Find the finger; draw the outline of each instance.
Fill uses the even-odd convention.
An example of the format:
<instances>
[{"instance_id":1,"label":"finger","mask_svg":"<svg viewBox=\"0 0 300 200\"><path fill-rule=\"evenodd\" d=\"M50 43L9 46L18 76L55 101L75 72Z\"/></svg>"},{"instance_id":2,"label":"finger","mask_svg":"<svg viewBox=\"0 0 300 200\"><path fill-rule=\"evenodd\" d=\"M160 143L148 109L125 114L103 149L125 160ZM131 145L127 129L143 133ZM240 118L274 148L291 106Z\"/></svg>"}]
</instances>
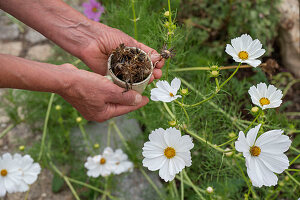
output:
<instances>
[{"instance_id":1,"label":"finger","mask_svg":"<svg viewBox=\"0 0 300 200\"><path fill-rule=\"evenodd\" d=\"M115 85L115 87L106 98L106 102L116 104L131 106L134 106L140 104L142 100L142 95L137 92L133 90L130 90L125 92L125 88L121 88Z\"/></svg>"},{"instance_id":2,"label":"finger","mask_svg":"<svg viewBox=\"0 0 300 200\"><path fill-rule=\"evenodd\" d=\"M147 46L142 43L138 43L137 47L141 49L147 53L147 54L151 53L150 58L153 64L157 63L156 64L155 68L162 68L164 64L164 59L162 59L159 53L155 50Z\"/></svg>"},{"instance_id":3,"label":"finger","mask_svg":"<svg viewBox=\"0 0 300 200\"><path fill-rule=\"evenodd\" d=\"M155 79L153 75L151 75L151 77L148 83L148 84L152 83L154 79Z\"/></svg>"},{"instance_id":4,"label":"finger","mask_svg":"<svg viewBox=\"0 0 300 200\"><path fill-rule=\"evenodd\" d=\"M154 78L156 79L160 79L162 75L162 71L159 69L154 69L153 74Z\"/></svg>"},{"instance_id":5,"label":"finger","mask_svg":"<svg viewBox=\"0 0 300 200\"><path fill-rule=\"evenodd\" d=\"M165 63L165 59L161 59L155 66L155 68L159 69L163 67Z\"/></svg>"},{"instance_id":6,"label":"finger","mask_svg":"<svg viewBox=\"0 0 300 200\"><path fill-rule=\"evenodd\" d=\"M125 114L138 109L146 105L149 101L149 99L148 98L144 96L141 101L140 104L133 106L124 105L114 104L107 104L106 113L105 113L106 115L103 120L103 113L99 114L96 119L99 119L96 121L102 121Z\"/></svg>"}]
</instances>

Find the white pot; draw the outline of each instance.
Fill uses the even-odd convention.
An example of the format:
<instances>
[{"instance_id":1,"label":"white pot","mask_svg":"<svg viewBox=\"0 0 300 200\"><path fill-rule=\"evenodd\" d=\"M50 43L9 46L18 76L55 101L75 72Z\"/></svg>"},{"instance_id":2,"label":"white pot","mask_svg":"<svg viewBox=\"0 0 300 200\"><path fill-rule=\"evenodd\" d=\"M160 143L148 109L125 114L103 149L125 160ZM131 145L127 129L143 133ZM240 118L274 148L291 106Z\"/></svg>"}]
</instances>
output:
<instances>
[{"instance_id":1,"label":"white pot","mask_svg":"<svg viewBox=\"0 0 300 200\"><path fill-rule=\"evenodd\" d=\"M138 49L150 60L151 66L151 72L147 78L142 81L138 83L133 83L132 85L132 89L142 94L148 84L149 81L153 72L153 63L152 63L150 58L148 54L143 51L144 50ZM107 74L108 78L109 78L117 85L123 88L126 88L126 83L118 78L113 72L111 68L111 58L113 54L111 54L108 59L108 67ZM126 47L124 48L136 49L136 47Z\"/></svg>"}]
</instances>

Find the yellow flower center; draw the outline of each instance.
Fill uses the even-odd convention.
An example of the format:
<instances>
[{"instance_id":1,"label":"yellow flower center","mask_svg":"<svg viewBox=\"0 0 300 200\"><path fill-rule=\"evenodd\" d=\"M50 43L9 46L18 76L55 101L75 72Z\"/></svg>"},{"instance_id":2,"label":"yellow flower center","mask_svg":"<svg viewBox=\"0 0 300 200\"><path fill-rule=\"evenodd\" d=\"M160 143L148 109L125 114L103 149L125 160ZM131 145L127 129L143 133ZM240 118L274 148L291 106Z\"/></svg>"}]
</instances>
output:
<instances>
[{"instance_id":1,"label":"yellow flower center","mask_svg":"<svg viewBox=\"0 0 300 200\"><path fill-rule=\"evenodd\" d=\"M243 60L247 60L248 58L248 53L245 51L240 51L238 55L239 58Z\"/></svg>"},{"instance_id":2,"label":"yellow flower center","mask_svg":"<svg viewBox=\"0 0 300 200\"><path fill-rule=\"evenodd\" d=\"M259 100L261 105L261 106L270 104L270 100L267 98L264 97Z\"/></svg>"},{"instance_id":3,"label":"yellow flower center","mask_svg":"<svg viewBox=\"0 0 300 200\"><path fill-rule=\"evenodd\" d=\"M8 173L6 169L2 169L4 170L1 170L1 176L3 176L3 177L7 175Z\"/></svg>"},{"instance_id":4,"label":"yellow flower center","mask_svg":"<svg viewBox=\"0 0 300 200\"><path fill-rule=\"evenodd\" d=\"M261 151L261 149L260 148L256 146L252 146L250 149L250 154L253 156L259 156Z\"/></svg>"},{"instance_id":5,"label":"yellow flower center","mask_svg":"<svg viewBox=\"0 0 300 200\"><path fill-rule=\"evenodd\" d=\"M105 158L101 158L100 163L102 165L106 163L106 159Z\"/></svg>"},{"instance_id":6,"label":"yellow flower center","mask_svg":"<svg viewBox=\"0 0 300 200\"><path fill-rule=\"evenodd\" d=\"M95 14L98 10L96 7L93 7L92 10Z\"/></svg>"},{"instance_id":7,"label":"yellow flower center","mask_svg":"<svg viewBox=\"0 0 300 200\"><path fill-rule=\"evenodd\" d=\"M175 149L171 147L167 147L164 151L164 155L169 159L174 157L176 154L176 153Z\"/></svg>"},{"instance_id":8,"label":"yellow flower center","mask_svg":"<svg viewBox=\"0 0 300 200\"><path fill-rule=\"evenodd\" d=\"M174 94L170 92L169 95L172 97L174 97Z\"/></svg>"}]
</instances>

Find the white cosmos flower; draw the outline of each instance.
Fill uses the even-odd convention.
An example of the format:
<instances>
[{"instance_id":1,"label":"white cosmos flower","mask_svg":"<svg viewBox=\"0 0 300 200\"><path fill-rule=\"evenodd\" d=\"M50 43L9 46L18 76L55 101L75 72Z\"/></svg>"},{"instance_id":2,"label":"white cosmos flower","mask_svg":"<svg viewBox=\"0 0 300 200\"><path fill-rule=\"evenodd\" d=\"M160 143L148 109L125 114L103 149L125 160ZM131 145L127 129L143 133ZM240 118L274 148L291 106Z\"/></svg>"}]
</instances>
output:
<instances>
[{"instance_id":1,"label":"white cosmos flower","mask_svg":"<svg viewBox=\"0 0 300 200\"><path fill-rule=\"evenodd\" d=\"M247 92L250 94L253 104L254 104L262 108L263 110L267 108L274 108L279 107L282 102L281 98L283 97L282 91L276 88L275 86L271 85L268 86L264 83L259 83L256 88L255 86L250 87L249 91Z\"/></svg>"},{"instance_id":2,"label":"white cosmos flower","mask_svg":"<svg viewBox=\"0 0 300 200\"><path fill-rule=\"evenodd\" d=\"M16 160L15 161L10 153L4 153L0 159L0 197L2 197L6 195L6 193L10 193L19 192L19 186L22 181L22 173L19 169L19 166Z\"/></svg>"},{"instance_id":3,"label":"white cosmos flower","mask_svg":"<svg viewBox=\"0 0 300 200\"><path fill-rule=\"evenodd\" d=\"M253 42L252 37L247 34L243 34L242 36L232 39L231 44L233 45L227 44L225 52L233 57L233 58L236 62L245 63L246 63L254 67L256 67L261 64L261 60L256 60L265 53L265 49L262 49L262 45L260 41L256 38Z\"/></svg>"},{"instance_id":4,"label":"white cosmos flower","mask_svg":"<svg viewBox=\"0 0 300 200\"><path fill-rule=\"evenodd\" d=\"M146 158L143 159L143 166L148 168L150 171L154 171L159 170L159 176L167 182L173 180L176 174L178 173L187 166L191 166L192 163L190 150L194 147L191 137L187 135L181 136L180 131L175 128L169 128L165 130L160 128L153 131L149 136L149 141L144 144L142 155Z\"/></svg>"},{"instance_id":5,"label":"white cosmos flower","mask_svg":"<svg viewBox=\"0 0 300 200\"><path fill-rule=\"evenodd\" d=\"M132 162L128 160L128 156L124 153L123 152L121 149L117 149L115 152L114 157L116 161L116 167L113 172L115 174L120 174L127 171L132 172L133 170L133 164Z\"/></svg>"},{"instance_id":6,"label":"white cosmos flower","mask_svg":"<svg viewBox=\"0 0 300 200\"><path fill-rule=\"evenodd\" d=\"M22 175L22 180L19 186L18 192L23 192L28 191L29 187L29 185L34 183L37 179L40 172L41 172L41 168L39 164L38 163L34 163L34 160L28 155L23 156L23 157L19 154L15 154L13 157L13 159L17 161L17 165L19 166L19 171L21 171Z\"/></svg>"},{"instance_id":7,"label":"white cosmos flower","mask_svg":"<svg viewBox=\"0 0 300 200\"><path fill-rule=\"evenodd\" d=\"M274 173L280 174L289 167L289 162L288 157L284 154L289 148L291 144L291 141L288 136L282 135L283 131L281 130L273 130L265 132L256 139L258 132L260 128L261 124L249 130L246 138L242 131L239 132L239 138L235 143L235 147L237 151L242 152L246 160L247 173L252 182L253 186L260 187L264 185L267 186L273 186L277 184L278 178Z\"/></svg>"},{"instance_id":8,"label":"white cosmos flower","mask_svg":"<svg viewBox=\"0 0 300 200\"><path fill-rule=\"evenodd\" d=\"M180 79L178 78L174 78L171 83L171 85L166 81L158 81L156 84L157 88L153 88L151 91L151 100L156 101L170 102L182 96L180 95L176 95L178 90L179 90L181 83Z\"/></svg>"},{"instance_id":9,"label":"white cosmos flower","mask_svg":"<svg viewBox=\"0 0 300 200\"><path fill-rule=\"evenodd\" d=\"M114 158L114 154L113 150L109 147L106 147L102 155L97 155L93 157L89 157L88 156L87 161L84 166L88 169L87 175L92 177L96 178L100 175L103 176L107 176L109 175L115 170L116 166L116 159Z\"/></svg>"}]
</instances>

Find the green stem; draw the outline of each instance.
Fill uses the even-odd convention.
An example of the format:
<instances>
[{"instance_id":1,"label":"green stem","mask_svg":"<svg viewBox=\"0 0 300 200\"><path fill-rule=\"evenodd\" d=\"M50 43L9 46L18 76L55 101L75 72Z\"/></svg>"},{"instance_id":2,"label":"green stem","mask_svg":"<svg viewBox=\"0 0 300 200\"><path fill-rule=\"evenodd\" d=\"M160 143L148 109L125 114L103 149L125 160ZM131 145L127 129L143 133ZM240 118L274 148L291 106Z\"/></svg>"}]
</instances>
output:
<instances>
[{"instance_id":1,"label":"green stem","mask_svg":"<svg viewBox=\"0 0 300 200\"><path fill-rule=\"evenodd\" d=\"M290 167L300 156L300 154L298 154L290 163Z\"/></svg>"},{"instance_id":2,"label":"green stem","mask_svg":"<svg viewBox=\"0 0 300 200\"><path fill-rule=\"evenodd\" d=\"M49 163L52 168L58 175L62 177L67 184L75 198L77 199L75 200L80 200L80 199L77 193L70 182L68 178L69 177L64 176L62 172L50 161ZM50 160L50 156L48 154L48 156Z\"/></svg>"},{"instance_id":3,"label":"green stem","mask_svg":"<svg viewBox=\"0 0 300 200\"><path fill-rule=\"evenodd\" d=\"M235 74L238 70L241 64L240 62L237 68L236 68L234 72L233 72L229 78L226 79L228 80L225 80L220 86L220 90L228 81L232 80L231 79Z\"/></svg>"},{"instance_id":4,"label":"green stem","mask_svg":"<svg viewBox=\"0 0 300 200\"><path fill-rule=\"evenodd\" d=\"M172 70L172 72L176 72L191 71L203 71L201 70L206 71L211 70L211 68L209 67L189 67L191 68L186 68L176 69ZM222 66L224 67L219 67L219 70L236 69L238 67L236 66ZM251 68L251 66L247 65L242 65L238 68Z\"/></svg>"},{"instance_id":5,"label":"green stem","mask_svg":"<svg viewBox=\"0 0 300 200\"><path fill-rule=\"evenodd\" d=\"M172 18L171 5L170 0L168 0L168 4L169 16L169 23L172 23Z\"/></svg>"},{"instance_id":6,"label":"green stem","mask_svg":"<svg viewBox=\"0 0 300 200\"><path fill-rule=\"evenodd\" d=\"M189 117L189 116L186 110L182 104L182 103L176 100L175 101L183 110L185 114L187 121L187 126L189 126L189 120L190 122Z\"/></svg>"},{"instance_id":7,"label":"green stem","mask_svg":"<svg viewBox=\"0 0 300 200\"><path fill-rule=\"evenodd\" d=\"M111 123L115 130L119 136L123 144L129 153L130 151L131 153L131 150L125 139L123 135L119 129L116 125L114 121L111 122Z\"/></svg>"},{"instance_id":8,"label":"green stem","mask_svg":"<svg viewBox=\"0 0 300 200\"><path fill-rule=\"evenodd\" d=\"M45 119L44 122L43 132L41 144L40 150L38 158L37 162L38 161L40 161L42 157L44 149L46 136L47 132L47 129L49 117L55 94L53 93L52 93L49 100L48 105L48 106Z\"/></svg>"},{"instance_id":9,"label":"green stem","mask_svg":"<svg viewBox=\"0 0 300 200\"><path fill-rule=\"evenodd\" d=\"M105 192L105 191L93 186L83 182L73 179L68 177L69 181L75 183L79 185L81 185L88 188L103 194L106 194L109 198L115 200L113 199L117 200L117 198L112 196L112 195L109 194L111 193Z\"/></svg>"},{"instance_id":10,"label":"green stem","mask_svg":"<svg viewBox=\"0 0 300 200\"><path fill-rule=\"evenodd\" d=\"M106 193L110 193L108 191L108 179L109 178L105 177L105 184L104 188L106 188L104 190L105 192L102 197L101 200L106 200Z\"/></svg>"},{"instance_id":11,"label":"green stem","mask_svg":"<svg viewBox=\"0 0 300 200\"><path fill-rule=\"evenodd\" d=\"M163 104L166 110L173 120L176 120L176 117L172 112L168 106L164 101Z\"/></svg>"},{"instance_id":12,"label":"green stem","mask_svg":"<svg viewBox=\"0 0 300 200\"><path fill-rule=\"evenodd\" d=\"M284 171L291 171L300 172L300 169L287 169Z\"/></svg>"},{"instance_id":13,"label":"green stem","mask_svg":"<svg viewBox=\"0 0 300 200\"><path fill-rule=\"evenodd\" d=\"M284 98L290 88L296 83L300 82L300 79L296 79L292 81L286 86L286 87L283 92L283 97L281 98Z\"/></svg>"},{"instance_id":14,"label":"green stem","mask_svg":"<svg viewBox=\"0 0 300 200\"><path fill-rule=\"evenodd\" d=\"M218 90L220 88L218 78L216 76L215 80L217 88Z\"/></svg>"},{"instance_id":15,"label":"green stem","mask_svg":"<svg viewBox=\"0 0 300 200\"><path fill-rule=\"evenodd\" d=\"M226 151L224 150L223 149L218 147L218 146L212 144L206 140L195 133L194 132L187 129L184 129L187 133L199 141L204 143L208 145L218 151L223 153Z\"/></svg>"},{"instance_id":16,"label":"green stem","mask_svg":"<svg viewBox=\"0 0 300 200\"><path fill-rule=\"evenodd\" d=\"M257 114L257 116L255 118L245 130L244 133L246 133L251 127L255 122L261 115L263 112L263 110L260 110L259 114Z\"/></svg>"},{"instance_id":17,"label":"green stem","mask_svg":"<svg viewBox=\"0 0 300 200\"><path fill-rule=\"evenodd\" d=\"M166 70L165 75L166 73L165 77L167 78L165 78L168 82L168 71L170 63L170 59L168 59L166 63Z\"/></svg>"},{"instance_id":18,"label":"green stem","mask_svg":"<svg viewBox=\"0 0 300 200\"><path fill-rule=\"evenodd\" d=\"M176 199L179 199L179 195L178 190L176 184L175 179L171 181L172 187L176 197L178 198Z\"/></svg>"},{"instance_id":19,"label":"green stem","mask_svg":"<svg viewBox=\"0 0 300 200\"><path fill-rule=\"evenodd\" d=\"M111 130L111 123L109 123L108 127L107 140L107 145L109 148L110 144Z\"/></svg>"},{"instance_id":20,"label":"green stem","mask_svg":"<svg viewBox=\"0 0 300 200\"><path fill-rule=\"evenodd\" d=\"M156 185L147 174L142 168L143 167L139 167L139 169L142 173L149 183L153 188L162 200L163 200L165 199L163 195L157 187Z\"/></svg>"},{"instance_id":21,"label":"green stem","mask_svg":"<svg viewBox=\"0 0 300 200\"><path fill-rule=\"evenodd\" d=\"M300 185L300 183L287 171L284 172L289 176L289 179L290 177L292 181L293 180L299 187Z\"/></svg>"},{"instance_id":22,"label":"green stem","mask_svg":"<svg viewBox=\"0 0 300 200\"><path fill-rule=\"evenodd\" d=\"M11 130L18 125L16 124L11 124L11 125L6 128L6 129L2 131L0 135L0 139L3 137Z\"/></svg>"},{"instance_id":23,"label":"green stem","mask_svg":"<svg viewBox=\"0 0 300 200\"><path fill-rule=\"evenodd\" d=\"M27 200L28 198L31 187L31 185L29 185L29 188L25 195L24 200Z\"/></svg>"},{"instance_id":24,"label":"green stem","mask_svg":"<svg viewBox=\"0 0 300 200\"><path fill-rule=\"evenodd\" d=\"M71 191L76 200L80 200L80 199L77 193L70 182L67 177L63 176L63 178L67 184Z\"/></svg>"},{"instance_id":25,"label":"green stem","mask_svg":"<svg viewBox=\"0 0 300 200\"><path fill-rule=\"evenodd\" d=\"M258 118L263 112L261 109L260 112L256 117L245 130L244 133L246 133L249 128L253 125ZM237 136L224 143L220 145L217 146L219 147L223 146L237 139L239 137Z\"/></svg>"},{"instance_id":26,"label":"green stem","mask_svg":"<svg viewBox=\"0 0 300 200\"><path fill-rule=\"evenodd\" d=\"M88 184L74 179L66 176L64 175L63 174L54 164L50 161L50 163L49 163L52 169L60 176L65 180L67 179L69 181L77 184L88 188L103 194L105 194L110 198L113 200L118 200L116 199L118 198L114 197L108 193L107 193L104 191L100 189ZM50 157L48 154L49 160L50 158Z\"/></svg>"},{"instance_id":27,"label":"green stem","mask_svg":"<svg viewBox=\"0 0 300 200\"><path fill-rule=\"evenodd\" d=\"M185 171L183 171L183 174L185 178L188 183L193 189L196 193L200 199L205 200L205 199L199 191L199 188L196 186L194 184L190 179Z\"/></svg>"},{"instance_id":28,"label":"green stem","mask_svg":"<svg viewBox=\"0 0 300 200\"><path fill-rule=\"evenodd\" d=\"M240 62L238 66L236 69L231 75L231 76L224 81L216 90L211 96L206 99L203 100L197 103L190 105L182 104L183 106L188 107L193 107L201 105L201 104L206 102L213 98L228 81L230 81L235 74L238 70L241 64Z\"/></svg>"},{"instance_id":29,"label":"green stem","mask_svg":"<svg viewBox=\"0 0 300 200\"><path fill-rule=\"evenodd\" d=\"M181 188L181 200L184 200L184 187L183 176L184 168L180 173Z\"/></svg>"},{"instance_id":30,"label":"green stem","mask_svg":"<svg viewBox=\"0 0 300 200\"><path fill-rule=\"evenodd\" d=\"M219 89L217 90L209 97L208 98L201 101L197 103L191 105L183 104L183 106L188 107L194 107L206 102L213 98L217 93L218 93Z\"/></svg>"},{"instance_id":31,"label":"green stem","mask_svg":"<svg viewBox=\"0 0 300 200\"><path fill-rule=\"evenodd\" d=\"M217 146L218 147L224 146L225 145L237 139L239 137L237 136L233 138L226 142L222 144Z\"/></svg>"},{"instance_id":32,"label":"green stem","mask_svg":"<svg viewBox=\"0 0 300 200\"><path fill-rule=\"evenodd\" d=\"M169 16L168 18L169 22L169 26L168 31L169 33L171 29L169 28L172 27L173 24L172 19L171 3L171 2L172 1L168 0L168 4ZM166 66L166 79L168 82L168 73L170 62L170 57L167 61ZM168 48L172 47L171 46L172 40L172 35L170 34L168 34L168 42L167 40Z\"/></svg>"},{"instance_id":33,"label":"green stem","mask_svg":"<svg viewBox=\"0 0 300 200\"><path fill-rule=\"evenodd\" d=\"M94 153L92 149L91 148L91 144L90 140L89 140L86 132L83 126L81 126L83 125L79 123L79 127L83 137L85 143L87 148L88 148L89 151L91 155L94 155Z\"/></svg>"},{"instance_id":34,"label":"green stem","mask_svg":"<svg viewBox=\"0 0 300 200\"><path fill-rule=\"evenodd\" d=\"M290 146L290 149L298 153L299 155L300 151L300 150L299 150L296 148L292 146Z\"/></svg>"},{"instance_id":35,"label":"green stem","mask_svg":"<svg viewBox=\"0 0 300 200\"><path fill-rule=\"evenodd\" d=\"M134 36L136 40L138 40L137 25L137 20L135 10L134 4L134 0L131 0L132 9L134 20L133 18L134 24Z\"/></svg>"},{"instance_id":36,"label":"green stem","mask_svg":"<svg viewBox=\"0 0 300 200\"><path fill-rule=\"evenodd\" d=\"M221 113L227 118L233 121L234 125L235 124L238 125L235 123L234 123L233 118L232 116L231 116L221 108L213 102L209 101L208 103L218 111ZM190 84L185 80L182 77L181 79L182 83L192 90L193 91L202 98L204 99L204 95ZM236 126L239 128L241 127Z\"/></svg>"},{"instance_id":37,"label":"green stem","mask_svg":"<svg viewBox=\"0 0 300 200\"><path fill-rule=\"evenodd\" d=\"M235 160L236 163L238 167L242 174L242 176L247 185L249 189L250 190L251 190L252 195L255 200L257 196L256 195L256 194L253 189L246 176L245 175L243 170L239 164L237 160Z\"/></svg>"}]
</instances>

